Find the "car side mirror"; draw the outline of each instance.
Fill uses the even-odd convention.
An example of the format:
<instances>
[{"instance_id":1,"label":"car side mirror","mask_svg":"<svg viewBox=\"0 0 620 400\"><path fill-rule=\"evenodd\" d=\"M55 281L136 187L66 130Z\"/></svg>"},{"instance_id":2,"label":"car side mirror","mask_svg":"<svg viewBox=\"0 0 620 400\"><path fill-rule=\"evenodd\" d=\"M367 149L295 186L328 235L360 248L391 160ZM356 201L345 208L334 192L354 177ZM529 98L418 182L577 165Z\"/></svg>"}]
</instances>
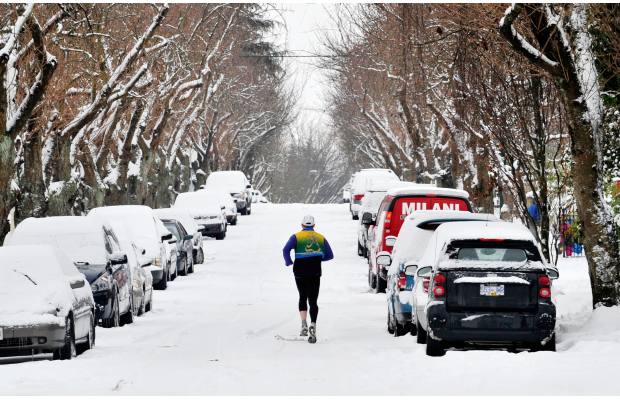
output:
<instances>
[{"instance_id":1,"label":"car side mirror","mask_svg":"<svg viewBox=\"0 0 620 400\"><path fill-rule=\"evenodd\" d=\"M109 261L111 266L124 264L128 262L128 259L126 254L121 252L115 252L109 256Z\"/></svg>"},{"instance_id":2,"label":"car side mirror","mask_svg":"<svg viewBox=\"0 0 620 400\"><path fill-rule=\"evenodd\" d=\"M547 268L547 274L551 280L555 280L559 278L559 271L555 268Z\"/></svg>"},{"instance_id":3,"label":"car side mirror","mask_svg":"<svg viewBox=\"0 0 620 400\"><path fill-rule=\"evenodd\" d=\"M417 265L409 265L405 267L405 275L410 276L415 276L417 268Z\"/></svg>"},{"instance_id":4,"label":"car side mirror","mask_svg":"<svg viewBox=\"0 0 620 400\"><path fill-rule=\"evenodd\" d=\"M396 242L397 238L396 236L388 236L385 238L385 242L386 246L391 247L393 247Z\"/></svg>"},{"instance_id":5,"label":"car side mirror","mask_svg":"<svg viewBox=\"0 0 620 400\"><path fill-rule=\"evenodd\" d=\"M431 272L432 272L432 268L431 266L427 266L425 267L419 268L416 273L417 276L421 278L430 278Z\"/></svg>"},{"instance_id":6,"label":"car side mirror","mask_svg":"<svg viewBox=\"0 0 620 400\"><path fill-rule=\"evenodd\" d=\"M193 235L188 234L188 236L187 234L184 238L185 241L189 241L193 239Z\"/></svg>"},{"instance_id":7,"label":"car side mirror","mask_svg":"<svg viewBox=\"0 0 620 400\"><path fill-rule=\"evenodd\" d=\"M168 234L162 235L161 238L162 242L164 241L171 240L172 238L172 234L170 233Z\"/></svg>"},{"instance_id":8,"label":"car side mirror","mask_svg":"<svg viewBox=\"0 0 620 400\"><path fill-rule=\"evenodd\" d=\"M225 206L221 206L221 209L224 210L225 210Z\"/></svg>"},{"instance_id":9,"label":"car side mirror","mask_svg":"<svg viewBox=\"0 0 620 400\"><path fill-rule=\"evenodd\" d=\"M251 184L249 184L245 187L248 189L251 189L252 188Z\"/></svg>"},{"instance_id":10,"label":"car side mirror","mask_svg":"<svg viewBox=\"0 0 620 400\"><path fill-rule=\"evenodd\" d=\"M374 225L375 225L375 221L373 217L372 213L368 212L364 212L362 216L362 224L367 226Z\"/></svg>"},{"instance_id":11,"label":"car side mirror","mask_svg":"<svg viewBox=\"0 0 620 400\"><path fill-rule=\"evenodd\" d=\"M233 197L233 202L236 203L238 202L238 199L234 198Z\"/></svg>"},{"instance_id":12,"label":"car side mirror","mask_svg":"<svg viewBox=\"0 0 620 400\"><path fill-rule=\"evenodd\" d=\"M392 262L392 258L390 254L390 253L383 251L384 252L379 252L376 258L376 262L378 265L385 266L390 266Z\"/></svg>"},{"instance_id":13,"label":"car side mirror","mask_svg":"<svg viewBox=\"0 0 620 400\"><path fill-rule=\"evenodd\" d=\"M84 287L85 285L84 279L80 278L81 279L76 279L70 282L70 285L71 289L78 289Z\"/></svg>"}]
</instances>

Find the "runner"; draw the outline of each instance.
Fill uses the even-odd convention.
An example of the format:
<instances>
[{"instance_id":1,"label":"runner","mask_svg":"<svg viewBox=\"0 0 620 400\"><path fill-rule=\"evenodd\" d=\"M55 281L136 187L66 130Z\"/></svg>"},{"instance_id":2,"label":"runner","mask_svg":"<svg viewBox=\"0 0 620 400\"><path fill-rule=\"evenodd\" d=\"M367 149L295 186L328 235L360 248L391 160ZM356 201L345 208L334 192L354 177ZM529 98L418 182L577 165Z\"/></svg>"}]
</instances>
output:
<instances>
[{"instance_id":1,"label":"runner","mask_svg":"<svg viewBox=\"0 0 620 400\"><path fill-rule=\"evenodd\" d=\"M319 293L322 261L328 261L333 259L333 253L327 240L320 234L314 231L315 222L313 216L307 214L302 221L302 231L296 233L290 237L283 250L283 254L286 266L292 265L296 284L299 294L299 303L298 307L302 324L300 336L309 336L308 343L316 343L316 322L319 310L317 302ZM307 320L308 303L309 303L311 324L308 329ZM293 262L290 256L290 250L295 250L295 261Z\"/></svg>"}]
</instances>

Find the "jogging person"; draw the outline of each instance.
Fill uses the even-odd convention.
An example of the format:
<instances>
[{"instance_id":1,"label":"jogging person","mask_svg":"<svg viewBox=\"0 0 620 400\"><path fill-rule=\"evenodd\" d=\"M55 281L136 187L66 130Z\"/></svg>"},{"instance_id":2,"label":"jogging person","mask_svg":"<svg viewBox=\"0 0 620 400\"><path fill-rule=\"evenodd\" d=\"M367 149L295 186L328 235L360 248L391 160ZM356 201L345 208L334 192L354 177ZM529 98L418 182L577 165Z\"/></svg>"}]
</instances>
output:
<instances>
[{"instance_id":1,"label":"jogging person","mask_svg":"<svg viewBox=\"0 0 620 400\"><path fill-rule=\"evenodd\" d=\"M322 261L327 261L333 259L333 253L327 240L320 234L314 231L315 222L313 216L307 214L302 221L302 230L291 236L283 250L283 254L286 266L292 265L296 284L299 294L299 303L298 307L302 324L300 336L309 336L308 343L316 343L316 322L319 310L317 302L319 293ZM308 304L309 302L311 324L308 329L307 320ZM295 250L295 262L291 260L290 254L291 250Z\"/></svg>"}]
</instances>

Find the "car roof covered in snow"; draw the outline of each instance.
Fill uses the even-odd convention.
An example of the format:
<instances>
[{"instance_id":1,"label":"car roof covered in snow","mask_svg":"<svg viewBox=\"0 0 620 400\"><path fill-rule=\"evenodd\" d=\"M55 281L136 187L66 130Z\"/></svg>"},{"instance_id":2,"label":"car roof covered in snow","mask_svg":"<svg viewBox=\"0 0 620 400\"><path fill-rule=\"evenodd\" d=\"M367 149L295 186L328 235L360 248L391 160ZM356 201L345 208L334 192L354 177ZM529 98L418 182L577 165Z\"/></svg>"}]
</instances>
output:
<instances>
[{"instance_id":1,"label":"car roof covered in snow","mask_svg":"<svg viewBox=\"0 0 620 400\"><path fill-rule=\"evenodd\" d=\"M430 195L445 196L456 197L465 199L469 199L469 193L464 190L448 188L442 188L431 185L409 183L411 184L391 188L387 194L391 196L425 195L430 194Z\"/></svg>"},{"instance_id":2,"label":"car roof covered in snow","mask_svg":"<svg viewBox=\"0 0 620 400\"><path fill-rule=\"evenodd\" d=\"M518 240L535 242L533 235L524 225L516 223L501 221L497 221L490 223L483 221L468 221L466 222L447 222L439 226L436 230L438 244L443 243L448 243L455 240L501 239L506 240Z\"/></svg>"},{"instance_id":3,"label":"car roof covered in snow","mask_svg":"<svg viewBox=\"0 0 620 400\"><path fill-rule=\"evenodd\" d=\"M414 211L407 215L406 220L411 220L416 221L416 225L424 222L437 220L438 221L457 219L455 218L462 219L480 221L499 221L499 218L492 214L482 213L473 213L466 211L440 210L417 210L419 211Z\"/></svg>"},{"instance_id":4,"label":"car roof covered in snow","mask_svg":"<svg viewBox=\"0 0 620 400\"><path fill-rule=\"evenodd\" d=\"M158 218L163 219L173 219L178 221L182 224L186 231L190 233L195 233L199 228L195 221L189 212L185 209L181 207L174 207L172 208L165 208L155 209L154 211Z\"/></svg>"},{"instance_id":5,"label":"car roof covered in snow","mask_svg":"<svg viewBox=\"0 0 620 400\"><path fill-rule=\"evenodd\" d=\"M94 215L101 213L105 215L134 215L137 213L141 213L145 214L152 215L152 210L150 207L142 205L118 205L116 206L112 206L98 207L91 209L88 214L89 216Z\"/></svg>"},{"instance_id":6,"label":"car roof covered in snow","mask_svg":"<svg viewBox=\"0 0 620 400\"><path fill-rule=\"evenodd\" d=\"M110 225L103 222L98 218L82 216L57 216L59 217L28 218L21 222L7 241L7 245L23 245L46 244L58 247L75 262L87 262L93 264L105 264L107 260L104 237L104 229L111 230Z\"/></svg>"}]
</instances>

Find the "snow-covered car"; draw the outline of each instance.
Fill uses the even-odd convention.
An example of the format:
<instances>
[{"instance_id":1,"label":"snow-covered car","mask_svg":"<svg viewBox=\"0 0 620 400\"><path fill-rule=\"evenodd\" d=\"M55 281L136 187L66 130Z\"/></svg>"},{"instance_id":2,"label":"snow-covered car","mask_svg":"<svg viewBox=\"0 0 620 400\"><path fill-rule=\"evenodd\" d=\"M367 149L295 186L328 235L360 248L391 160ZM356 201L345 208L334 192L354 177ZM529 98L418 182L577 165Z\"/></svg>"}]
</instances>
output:
<instances>
[{"instance_id":1,"label":"snow-covered car","mask_svg":"<svg viewBox=\"0 0 620 400\"><path fill-rule=\"evenodd\" d=\"M183 209L188 212L194 219L197 224L201 226L200 231L203 236L214 237L218 240L222 240L226 237L227 225L225 212L217 199L200 191L180 193L175 200L173 207L175 209Z\"/></svg>"},{"instance_id":2,"label":"snow-covered car","mask_svg":"<svg viewBox=\"0 0 620 400\"><path fill-rule=\"evenodd\" d=\"M83 274L78 271L72 261L58 248L48 245L24 246L16 245L0 247L0 356L34 358L51 352L55 359L71 359L79 353L93 347L95 343L95 305L90 287Z\"/></svg>"},{"instance_id":3,"label":"snow-covered car","mask_svg":"<svg viewBox=\"0 0 620 400\"><path fill-rule=\"evenodd\" d=\"M194 273L194 267L192 254L193 250L192 241L192 235L188 233L178 221L173 219L161 219L167 229L173 234L175 244L177 252L177 275L185 276L189 273Z\"/></svg>"},{"instance_id":4,"label":"snow-covered car","mask_svg":"<svg viewBox=\"0 0 620 400\"><path fill-rule=\"evenodd\" d=\"M468 199L470 194L463 190L435 187L434 185L418 184L403 181L403 185L390 188L382 201L378 211L376 221L369 223L375 225L369 248L368 267L368 274L369 286L377 292L384 292L387 281L387 268L376 263L377 255L385 253L390 254L401 227L407 216L412 212L418 210L435 210L472 212L472 207Z\"/></svg>"},{"instance_id":5,"label":"snow-covered car","mask_svg":"<svg viewBox=\"0 0 620 400\"><path fill-rule=\"evenodd\" d=\"M197 192L210 196L217 200L222 207L224 207L224 211L226 218L228 224L233 225L237 225L238 219L238 214L236 202L238 201L237 199L232 197L229 192L224 190L214 189L202 189Z\"/></svg>"},{"instance_id":6,"label":"snow-covered car","mask_svg":"<svg viewBox=\"0 0 620 400\"><path fill-rule=\"evenodd\" d=\"M171 281L175 280L178 275L178 263L179 255L177 249L176 240L172 233L168 230L164 224L161 219L157 218L155 222L159 233L162 239L162 243L164 247L165 254L168 261Z\"/></svg>"},{"instance_id":7,"label":"snow-covered car","mask_svg":"<svg viewBox=\"0 0 620 400\"><path fill-rule=\"evenodd\" d=\"M426 344L426 353L430 356L442 356L448 347L480 345L555 351L555 334L556 308L552 298L552 280L559 277L557 270L545 263L530 231L523 225L501 221L491 222L449 222L441 224L435 231L424 254L420 260L416 275L420 279L429 278L428 298L422 305L414 302L417 318L418 341Z\"/></svg>"},{"instance_id":8,"label":"snow-covered car","mask_svg":"<svg viewBox=\"0 0 620 400\"><path fill-rule=\"evenodd\" d=\"M401 180L391 169L386 169L368 168L370 169L362 169L356 173L351 186L351 192L350 211L353 219L356 220L359 218L358 212L365 193L368 189L370 185L379 181L392 182L397 182Z\"/></svg>"},{"instance_id":9,"label":"snow-covered car","mask_svg":"<svg viewBox=\"0 0 620 400\"><path fill-rule=\"evenodd\" d=\"M202 228L196 222L192 216L186 209L176 207L178 208L163 208L154 210L155 214L161 219L173 219L179 221L187 232L193 236L193 264L202 264L204 261L203 237L200 231Z\"/></svg>"},{"instance_id":10,"label":"snow-covered car","mask_svg":"<svg viewBox=\"0 0 620 400\"><path fill-rule=\"evenodd\" d=\"M267 203L269 202L265 196L263 195L261 191L255 189L253 190L252 199L252 203Z\"/></svg>"},{"instance_id":11,"label":"snow-covered car","mask_svg":"<svg viewBox=\"0 0 620 400\"><path fill-rule=\"evenodd\" d=\"M150 269L152 274L154 288L160 290L166 290L168 281L171 279L172 265L176 265L176 260L171 260L171 256L164 241L170 240L172 236L163 226L150 207L138 205L123 205L121 206L113 206L93 208L87 215L97 217L106 222L118 221L126 227L134 243L140 248L145 250L145 256L149 258L153 267L155 267Z\"/></svg>"},{"instance_id":12,"label":"snow-covered car","mask_svg":"<svg viewBox=\"0 0 620 400\"><path fill-rule=\"evenodd\" d=\"M474 213L455 211L416 211L407 216L400 230L395 243L392 249L391 258L383 257L388 268L386 292L387 296L387 329L390 334L400 336L409 332L416 334L415 316L412 312L412 305L411 295L416 292L419 297L418 304L425 300L426 293L423 288L428 288L428 280L415 280L414 277L419 259L425 251L431 237L438 226L447 222L476 221L499 221L493 214ZM422 290L416 291L418 284Z\"/></svg>"},{"instance_id":13,"label":"snow-covered car","mask_svg":"<svg viewBox=\"0 0 620 400\"><path fill-rule=\"evenodd\" d=\"M134 315L140 315L152 309L153 289L153 280L151 270L156 267L151 266L151 260L144 255L145 250L137 246L132 239L130 233L124 225L118 221L112 221L110 223L119 242L120 247L123 252L127 254L133 297L132 303Z\"/></svg>"},{"instance_id":14,"label":"snow-covered car","mask_svg":"<svg viewBox=\"0 0 620 400\"><path fill-rule=\"evenodd\" d=\"M115 233L111 226L94 217L74 216L59 216L42 218L27 218L18 225L8 241L7 245L27 245L46 244L58 247L71 259L81 273L85 275L91 287L96 305L96 322L104 327L116 327L122 324L133 322L132 304L131 275L127 261L127 255L122 251Z\"/></svg>"},{"instance_id":15,"label":"snow-covered car","mask_svg":"<svg viewBox=\"0 0 620 400\"><path fill-rule=\"evenodd\" d=\"M251 185L245 174L241 171L216 171L209 174L203 189L213 189L224 190L231 194L237 201L236 202L237 210L243 215L251 215L252 197Z\"/></svg>"}]
</instances>

